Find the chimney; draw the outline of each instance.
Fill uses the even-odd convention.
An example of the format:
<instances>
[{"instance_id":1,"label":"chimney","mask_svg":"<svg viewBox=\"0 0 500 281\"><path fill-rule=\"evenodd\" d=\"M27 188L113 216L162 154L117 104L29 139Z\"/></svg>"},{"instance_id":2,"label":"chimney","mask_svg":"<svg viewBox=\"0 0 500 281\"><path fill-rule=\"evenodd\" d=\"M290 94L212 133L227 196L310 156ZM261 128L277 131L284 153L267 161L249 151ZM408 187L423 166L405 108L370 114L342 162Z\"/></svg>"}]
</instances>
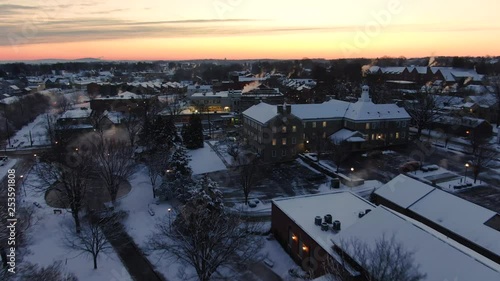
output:
<instances>
[{"instance_id":1,"label":"chimney","mask_svg":"<svg viewBox=\"0 0 500 281\"><path fill-rule=\"evenodd\" d=\"M291 114L291 105L290 104L286 104L286 112L287 114Z\"/></svg>"},{"instance_id":2,"label":"chimney","mask_svg":"<svg viewBox=\"0 0 500 281\"><path fill-rule=\"evenodd\" d=\"M357 100L360 102L371 102L371 99L369 93L369 86L365 85L362 88L362 92L361 97Z\"/></svg>"},{"instance_id":3,"label":"chimney","mask_svg":"<svg viewBox=\"0 0 500 281\"><path fill-rule=\"evenodd\" d=\"M278 114L283 114L284 112L283 108L285 107L282 105L277 105L277 110Z\"/></svg>"}]
</instances>

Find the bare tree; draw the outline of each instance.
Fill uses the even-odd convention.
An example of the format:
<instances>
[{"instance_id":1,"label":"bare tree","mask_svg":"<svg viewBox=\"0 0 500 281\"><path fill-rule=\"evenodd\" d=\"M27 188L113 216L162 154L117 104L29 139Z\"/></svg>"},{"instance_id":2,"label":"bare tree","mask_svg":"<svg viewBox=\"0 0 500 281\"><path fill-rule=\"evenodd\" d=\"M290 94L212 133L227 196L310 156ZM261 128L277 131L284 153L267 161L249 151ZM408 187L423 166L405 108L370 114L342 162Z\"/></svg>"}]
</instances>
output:
<instances>
[{"instance_id":1,"label":"bare tree","mask_svg":"<svg viewBox=\"0 0 500 281\"><path fill-rule=\"evenodd\" d=\"M216 188L216 184L205 177L199 182L197 189L192 196L182 208L172 225L169 221L163 221L157 224L155 234L151 236L149 248L167 252L170 256L187 264L194 268L200 281L209 281L213 274L221 268L241 265L252 259L260 247L260 239L253 234L257 231L256 225L244 222L242 218L227 211L222 203L222 193Z\"/></svg>"},{"instance_id":2,"label":"bare tree","mask_svg":"<svg viewBox=\"0 0 500 281\"><path fill-rule=\"evenodd\" d=\"M166 172L169 161L170 156L170 152L165 149L161 149L155 153L146 157L145 163L148 168L148 175L152 186L153 192L153 198L156 198L156 190L161 183L162 177Z\"/></svg>"},{"instance_id":3,"label":"bare tree","mask_svg":"<svg viewBox=\"0 0 500 281\"><path fill-rule=\"evenodd\" d=\"M143 120L137 115L129 111L120 121L124 126L128 134L130 144L133 148L136 144L136 140L142 128L142 124Z\"/></svg>"},{"instance_id":4,"label":"bare tree","mask_svg":"<svg viewBox=\"0 0 500 281\"><path fill-rule=\"evenodd\" d=\"M338 139L330 139L328 146L331 153L331 158L334 163L336 166L336 173L339 173L340 166L349 155L351 152L351 147L349 143L347 141Z\"/></svg>"},{"instance_id":5,"label":"bare tree","mask_svg":"<svg viewBox=\"0 0 500 281\"><path fill-rule=\"evenodd\" d=\"M494 95L496 99L496 122L497 126L500 126L500 76L495 76L493 77L489 78L487 82L492 90Z\"/></svg>"},{"instance_id":6,"label":"bare tree","mask_svg":"<svg viewBox=\"0 0 500 281\"><path fill-rule=\"evenodd\" d=\"M490 161L498 159L499 153L495 150L494 149L489 147L490 145L486 143L487 144L482 144L478 146L473 154L473 158L470 162L471 166L472 166L472 170L474 177L474 185L476 182L479 174L487 167L490 162Z\"/></svg>"},{"instance_id":7,"label":"bare tree","mask_svg":"<svg viewBox=\"0 0 500 281\"><path fill-rule=\"evenodd\" d=\"M132 158L134 154L134 149L125 142L125 141L106 138L103 134L99 134L91 143L91 147L92 155L96 165L96 173L103 182L104 183L114 205L115 204L120 186L121 183L129 178L134 172L136 166Z\"/></svg>"},{"instance_id":8,"label":"bare tree","mask_svg":"<svg viewBox=\"0 0 500 281\"><path fill-rule=\"evenodd\" d=\"M237 153L234 147L232 152L234 160L233 169L239 174L240 184L244 195L244 199L246 206L248 203L248 199L250 193L258 182L260 170L260 166L262 163L260 160L260 155L247 151L240 151L239 149Z\"/></svg>"},{"instance_id":9,"label":"bare tree","mask_svg":"<svg viewBox=\"0 0 500 281\"><path fill-rule=\"evenodd\" d=\"M78 278L72 273L68 273L63 270L61 262L56 262L46 267L41 267L38 265L29 263L23 268L21 272L22 280L39 281L44 281L48 280L55 281L78 281Z\"/></svg>"},{"instance_id":10,"label":"bare tree","mask_svg":"<svg viewBox=\"0 0 500 281\"><path fill-rule=\"evenodd\" d=\"M54 144L56 140L56 135L55 130L56 132L56 125L57 117L58 116L47 113L46 112L45 119L46 123L45 126L45 130L47 138L48 139L49 139L51 144Z\"/></svg>"},{"instance_id":11,"label":"bare tree","mask_svg":"<svg viewBox=\"0 0 500 281\"><path fill-rule=\"evenodd\" d=\"M415 262L414 252L410 251L393 235L389 237L383 235L371 245L359 239L355 238L340 241L339 245L334 246L334 250L339 254L340 261L333 261L331 257L327 257L325 269L337 281L351 280L345 269L346 265L352 261L359 267L365 281L391 281L395 280L416 281L424 280L427 275L420 272L420 265Z\"/></svg>"},{"instance_id":12,"label":"bare tree","mask_svg":"<svg viewBox=\"0 0 500 281\"><path fill-rule=\"evenodd\" d=\"M111 226L111 218L99 218L91 215L88 220L83 223L80 233L75 233L66 228L63 240L64 240L64 245L69 248L91 256L93 261L93 268L97 270L97 261L99 254L112 248L111 244L108 241L102 228Z\"/></svg>"},{"instance_id":13,"label":"bare tree","mask_svg":"<svg viewBox=\"0 0 500 281\"><path fill-rule=\"evenodd\" d=\"M436 98L432 92L431 84L430 84L423 87L419 92L415 94L414 99L405 103L405 108L411 117L412 117L413 121L417 128L417 138L420 138L421 134L424 129L429 129L431 124L437 117L439 113Z\"/></svg>"},{"instance_id":14,"label":"bare tree","mask_svg":"<svg viewBox=\"0 0 500 281\"><path fill-rule=\"evenodd\" d=\"M69 99L64 96L65 95L61 95L57 97L55 103L56 107L59 112L64 112L72 108L72 104Z\"/></svg>"},{"instance_id":15,"label":"bare tree","mask_svg":"<svg viewBox=\"0 0 500 281\"><path fill-rule=\"evenodd\" d=\"M36 163L33 168L35 173L41 181L41 185L38 184L34 187L43 192L45 192L52 189L58 203L65 207L69 208L75 223L76 231L78 234L80 230L80 214L86 201L90 182L94 169L93 161L91 155L77 150L66 153L51 152L41 156L40 162Z\"/></svg>"}]
</instances>

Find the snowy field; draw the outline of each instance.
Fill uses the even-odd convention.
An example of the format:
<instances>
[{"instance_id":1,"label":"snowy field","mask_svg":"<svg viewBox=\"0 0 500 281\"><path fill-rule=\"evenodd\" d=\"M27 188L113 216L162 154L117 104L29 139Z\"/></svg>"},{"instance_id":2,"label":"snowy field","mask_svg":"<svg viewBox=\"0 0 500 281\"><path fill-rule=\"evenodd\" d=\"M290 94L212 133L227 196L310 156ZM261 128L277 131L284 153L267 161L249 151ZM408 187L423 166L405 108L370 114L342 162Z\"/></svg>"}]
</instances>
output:
<instances>
[{"instance_id":1,"label":"snowy field","mask_svg":"<svg viewBox=\"0 0 500 281\"><path fill-rule=\"evenodd\" d=\"M31 146L30 137L30 131L31 133L31 139L33 146L38 146L49 145L50 141L46 135L46 129L47 125L46 114L41 114L32 122L28 124L19 130L15 135L11 137L11 148L29 147Z\"/></svg>"},{"instance_id":2,"label":"snowy field","mask_svg":"<svg viewBox=\"0 0 500 281\"><path fill-rule=\"evenodd\" d=\"M211 147L206 143L203 148L198 149L194 150L188 150L188 154L191 158L190 165L193 171L193 175L203 174L206 173L224 170L226 170L226 167L222 161Z\"/></svg>"},{"instance_id":3,"label":"snowy field","mask_svg":"<svg viewBox=\"0 0 500 281\"><path fill-rule=\"evenodd\" d=\"M43 266L47 266L56 261L62 261L62 269L75 274L79 280L106 281L127 281L132 280L121 261L112 248L99 254L98 261L98 269L94 270L92 260L88 255L83 255L79 252L65 247L62 243L64 235L60 228L68 224L73 228L74 224L71 214L64 209L62 214L54 214L54 208L49 207L44 200L44 194L34 190L33 186L37 186L37 178L32 174L25 180L27 181L23 187L27 195L22 197L23 203L29 206L36 202L40 204L40 208L35 208L35 215L37 221L33 227L29 229L29 239L27 249L29 253L24 258L24 262L29 262ZM25 193L20 191L20 195Z\"/></svg>"}]
</instances>

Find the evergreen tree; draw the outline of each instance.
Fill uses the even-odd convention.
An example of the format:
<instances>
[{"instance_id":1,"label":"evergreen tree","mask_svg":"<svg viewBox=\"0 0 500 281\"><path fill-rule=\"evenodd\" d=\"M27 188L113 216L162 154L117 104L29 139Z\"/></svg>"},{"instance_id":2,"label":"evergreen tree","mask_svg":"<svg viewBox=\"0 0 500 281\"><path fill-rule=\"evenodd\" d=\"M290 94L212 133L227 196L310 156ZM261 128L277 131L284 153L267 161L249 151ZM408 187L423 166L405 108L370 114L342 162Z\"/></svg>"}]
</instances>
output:
<instances>
[{"instance_id":1,"label":"evergreen tree","mask_svg":"<svg viewBox=\"0 0 500 281\"><path fill-rule=\"evenodd\" d=\"M184 145L189 149L195 149L204 147L203 133L203 129L200 116L195 114L190 117L189 123L183 130L183 136L182 134Z\"/></svg>"},{"instance_id":2,"label":"evergreen tree","mask_svg":"<svg viewBox=\"0 0 500 281\"><path fill-rule=\"evenodd\" d=\"M139 135L140 139L140 144L146 147L146 148L150 153L154 153L157 150L167 150L172 147L174 142L177 138L177 134L175 126L170 118L163 118L158 115L155 119L146 121Z\"/></svg>"},{"instance_id":3,"label":"evergreen tree","mask_svg":"<svg viewBox=\"0 0 500 281\"><path fill-rule=\"evenodd\" d=\"M158 189L158 195L162 198L167 199L176 196L180 201L184 201L187 199L187 195L193 184L191 177L192 171L189 165L189 155L187 155L186 150L181 146L177 146L169 161L169 166L167 172L163 178L163 182Z\"/></svg>"}]
</instances>

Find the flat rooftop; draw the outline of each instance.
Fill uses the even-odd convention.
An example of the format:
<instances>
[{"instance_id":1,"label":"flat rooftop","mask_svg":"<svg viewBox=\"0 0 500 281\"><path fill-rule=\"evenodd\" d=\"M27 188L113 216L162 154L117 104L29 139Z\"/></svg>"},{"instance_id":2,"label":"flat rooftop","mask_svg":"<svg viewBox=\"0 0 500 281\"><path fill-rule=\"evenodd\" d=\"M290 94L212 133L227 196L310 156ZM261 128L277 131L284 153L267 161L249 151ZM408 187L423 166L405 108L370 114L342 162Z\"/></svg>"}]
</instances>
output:
<instances>
[{"instance_id":1,"label":"flat rooftop","mask_svg":"<svg viewBox=\"0 0 500 281\"><path fill-rule=\"evenodd\" d=\"M312 238L326 251L332 253L332 244L331 240L345 229L359 221L359 212L369 209L373 210L375 206L362 198L350 192L344 191L337 192L309 195L287 198L273 199L273 204L286 214L292 220L306 233ZM337 220L341 222L341 231L337 233L331 230L327 231L322 231L319 225L315 225L315 217L319 216L323 219L326 214L332 215L332 221Z\"/></svg>"}]
</instances>

